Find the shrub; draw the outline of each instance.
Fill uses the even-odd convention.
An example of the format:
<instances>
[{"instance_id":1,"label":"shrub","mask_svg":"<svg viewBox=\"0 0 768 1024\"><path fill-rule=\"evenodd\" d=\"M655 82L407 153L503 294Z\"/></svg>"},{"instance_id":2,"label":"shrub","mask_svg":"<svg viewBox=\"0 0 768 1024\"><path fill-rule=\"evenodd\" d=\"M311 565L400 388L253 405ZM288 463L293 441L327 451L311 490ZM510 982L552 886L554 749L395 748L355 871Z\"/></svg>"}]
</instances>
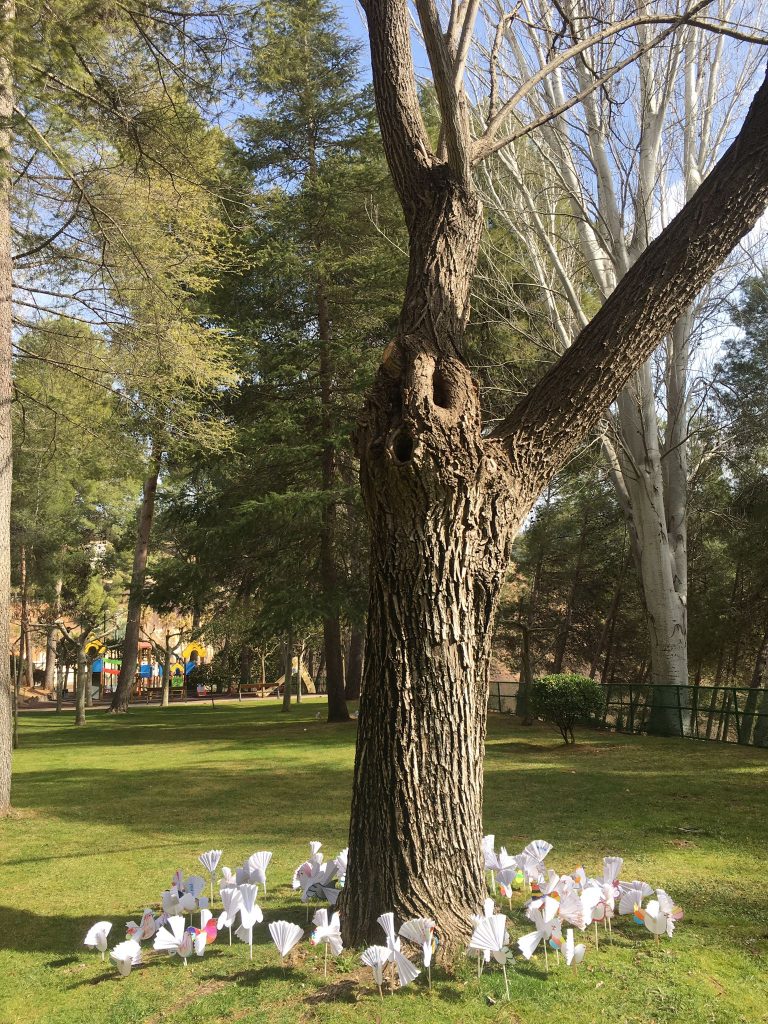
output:
<instances>
[{"instance_id":1,"label":"shrub","mask_svg":"<svg viewBox=\"0 0 768 1024\"><path fill-rule=\"evenodd\" d=\"M553 723L557 726L566 743L574 743L573 726L579 723L588 721L603 709L605 697L601 685L592 679L574 674L559 674L542 677L534 681L530 695L531 706L535 715Z\"/></svg>"}]
</instances>

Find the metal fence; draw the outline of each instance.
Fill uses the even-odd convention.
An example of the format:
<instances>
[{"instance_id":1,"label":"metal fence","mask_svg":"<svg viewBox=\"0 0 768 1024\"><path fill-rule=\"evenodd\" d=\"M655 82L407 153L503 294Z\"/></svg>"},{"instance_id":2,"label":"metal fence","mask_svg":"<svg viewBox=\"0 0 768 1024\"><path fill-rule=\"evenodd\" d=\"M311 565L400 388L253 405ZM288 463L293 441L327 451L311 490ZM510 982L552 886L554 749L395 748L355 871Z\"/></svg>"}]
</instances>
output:
<instances>
[{"instance_id":1,"label":"metal fence","mask_svg":"<svg viewBox=\"0 0 768 1024\"><path fill-rule=\"evenodd\" d=\"M602 721L603 726L626 732L641 733L649 731L652 715L658 714L677 725L675 731L690 738L768 747L768 690L745 687L696 685L684 687L639 684L633 685L612 683L605 686L606 700Z\"/></svg>"}]
</instances>

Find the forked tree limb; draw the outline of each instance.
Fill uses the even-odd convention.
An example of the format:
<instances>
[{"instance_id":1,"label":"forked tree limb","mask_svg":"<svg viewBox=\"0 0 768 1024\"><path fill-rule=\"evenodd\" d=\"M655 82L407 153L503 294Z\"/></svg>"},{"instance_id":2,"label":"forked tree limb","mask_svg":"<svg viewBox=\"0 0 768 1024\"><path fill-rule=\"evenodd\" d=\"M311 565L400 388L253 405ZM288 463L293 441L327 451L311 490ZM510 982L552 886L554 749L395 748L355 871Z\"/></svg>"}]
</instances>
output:
<instances>
[{"instance_id":1,"label":"forked tree limb","mask_svg":"<svg viewBox=\"0 0 768 1024\"><path fill-rule=\"evenodd\" d=\"M635 369L653 352L682 310L692 301L733 248L754 226L768 205L768 74L753 100L739 134L689 201L635 263L574 343L510 414L494 430L492 437L504 439L518 479L526 486L522 504L530 503L589 433L609 404L615 400Z\"/></svg>"}]
</instances>

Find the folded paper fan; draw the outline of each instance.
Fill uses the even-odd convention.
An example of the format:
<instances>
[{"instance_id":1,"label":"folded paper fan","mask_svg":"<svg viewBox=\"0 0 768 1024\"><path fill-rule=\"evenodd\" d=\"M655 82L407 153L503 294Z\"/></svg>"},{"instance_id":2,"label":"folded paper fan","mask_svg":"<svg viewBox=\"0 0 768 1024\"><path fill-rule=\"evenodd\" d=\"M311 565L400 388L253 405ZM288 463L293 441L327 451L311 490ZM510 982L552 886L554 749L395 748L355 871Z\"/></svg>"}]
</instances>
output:
<instances>
[{"instance_id":1,"label":"folded paper fan","mask_svg":"<svg viewBox=\"0 0 768 1024\"><path fill-rule=\"evenodd\" d=\"M531 842L523 849L522 854L537 861L543 861L553 848L552 844L540 839Z\"/></svg>"},{"instance_id":2,"label":"folded paper fan","mask_svg":"<svg viewBox=\"0 0 768 1024\"><path fill-rule=\"evenodd\" d=\"M167 925L157 930L153 947L155 950L167 952L172 956L177 955L184 960L185 966L188 957L192 954L194 946L194 929L185 929L185 922L183 916L177 915L169 918Z\"/></svg>"},{"instance_id":3,"label":"folded paper fan","mask_svg":"<svg viewBox=\"0 0 768 1024\"><path fill-rule=\"evenodd\" d=\"M470 939L470 948L474 951L480 952L494 958L498 963L505 963L507 958L509 937L507 926L508 922L506 916L502 914L493 914L479 920Z\"/></svg>"},{"instance_id":4,"label":"folded paper fan","mask_svg":"<svg viewBox=\"0 0 768 1024\"><path fill-rule=\"evenodd\" d=\"M117 968L121 976L125 977L129 974L133 966L141 965L142 959L142 950L137 940L129 939L115 946L110 952L110 958Z\"/></svg>"},{"instance_id":5,"label":"folded paper fan","mask_svg":"<svg viewBox=\"0 0 768 1024\"><path fill-rule=\"evenodd\" d=\"M333 886L321 886L323 896L331 906L335 906L341 893L341 889L336 888Z\"/></svg>"},{"instance_id":6,"label":"folded paper fan","mask_svg":"<svg viewBox=\"0 0 768 1024\"><path fill-rule=\"evenodd\" d=\"M266 872L273 855L271 851L258 851L249 857L246 865L249 873L249 881L253 883L263 885L265 894L266 894Z\"/></svg>"},{"instance_id":7,"label":"folded paper fan","mask_svg":"<svg viewBox=\"0 0 768 1024\"><path fill-rule=\"evenodd\" d=\"M399 930L399 936L422 947L424 967L428 969L431 964L433 951L435 943L435 921L428 918L414 918L403 923Z\"/></svg>"},{"instance_id":8,"label":"folded paper fan","mask_svg":"<svg viewBox=\"0 0 768 1024\"><path fill-rule=\"evenodd\" d=\"M324 907L315 912L313 922L316 926L311 936L310 940L313 945L324 944L329 947L336 956L343 950L343 944L340 929L340 919L338 913L333 913L329 921L327 911Z\"/></svg>"},{"instance_id":9,"label":"folded paper fan","mask_svg":"<svg viewBox=\"0 0 768 1024\"><path fill-rule=\"evenodd\" d=\"M198 859L209 874L213 875L217 867L222 855L223 850L210 850L200 855Z\"/></svg>"},{"instance_id":10,"label":"folded paper fan","mask_svg":"<svg viewBox=\"0 0 768 1024\"><path fill-rule=\"evenodd\" d=\"M99 921L92 926L87 933L83 942L84 945L95 948L101 952L103 961L108 942L108 936L112 926L111 922L103 921Z\"/></svg>"},{"instance_id":11,"label":"folded paper fan","mask_svg":"<svg viewBox=\"0 0 768 1024\"><path fill-rule=\"evenodd\" d=\"M628 915L633 914L636 906L641 906L644 899L653 894L653 890L650 885L642 881L634 880L631 882L619 882L620 895L618 911L620 915Z\"/></svg>"},{"instance_id":12,"label":"folded paper fan","mask_svg":"<svg viewBox=\"0 0 768 1024\"><path fill-rule=\"evenodd\" d=\"M393 951L394 962L397 970L399 984L401 988L406 986L412 982L418 975L421 971L410 960L397 950Z\"/></svg>"},{"instance_id":13,"label":"folded paper fan","mask_svg":"<svg viewBox=\"0 0 768 1024\"><path fill-rule=\"evenodd\" d=\"M383 977L385 968L391 957L391 951L387 946L375 945L366 949L361 956L362 963L372 969L375 982L380 990L383 983Z\"/></svg>"},{"instance_id":14,"label":"folded paper fan","mask_svg":"<svg viewBox=\"0 0 768 1024\"><path fill-rule=\"evenodd\" d=\"M583 961L586 950L585 944L574 944L574 934L573 929L568 929L566 933L566 939L563 948L563 953L567 966L576 966Z\"/></svg>"},{"instance_id":15,"label":"folded paper fan","mask_svg":"<svg viewBox=\"0 0 768 1024\"><path fill-rule=\"evenodd\" d=\"M273 941L280 954L282 960L304 935L304 931L297 925L288 921L281 920L269 924L269 931Z\"/></svg>"},{"instance_id":16,"label":"folded paper fan","mask_svg":"<svg viewBox=\"0 0 768 1024\"><path fill-rule=\"evenodd\" d=\"M242 926L246 928L252 928L254 923L260 923L263 919L263 914L260 908L256 902L256 898L258 891L257 886L252 884L244 884L239 887L240 897L241 895L240 916Z\"/></svg>"},{"instance_id":17,"label":"folded paper fan","mask_svg":"<svg viewBox=\"0 0 768 1024\"><path fill-rule=\"evenodd\" d=\"M310 841L309 845L310 847L310 855L314 856L318 854L322 846L322 842L316 841Z\"/></svg>"},{"instance_id":18,"label":"folded paper fan","mask_svg":"<svg viewBox=\"0 0 768 1024\"><path fill-rule=\"evenodd\" d=\"M231 887L227 887L221 890L221 896L224 909L219 916L217 924L217 928L227 927L231 929L240 910L242 903L242 895L239 889Z\"/></svg>"},{"instance_id":19,"label":"folded paper fan","mask_svg":"<svg viewBox=\"0 0 768 1024\"><path fill-rule=\"evenodd\" d=\"M531 904L527 913L535 928L534 932L528 933L517 940L517 945L525 959L530 959L541 941L545 943L544 949L546 955L546 944L557 930L559 921L558 916L561 904L554 898L547 896Z\"/></svg>"},{"instance_id":20,"label":"folded paper fan","mask_svg":"<svg viewBox=\"0 0 768 1024\"><path fill-rule=\"evenodd\" d=\"M617 882L623 866L623 858L619 857L603 857L603 882L606 883L610 882L615 883Z\"/></svg>"},{"instance_id":21,"label":"folded paper fan","mask_svg":"<svg viewBox=\"0 0 768 1024\"><path fill-rule=\"evenodd\" d=\"M571 891L560 900L559 917L583 931L593 920L593 912L602 899L602 890L596 887L588 886L580 892Z\"/></svg>"},{"instance_id":22,"label":"folded paper fan","mask_svg":"<svg viewBox=\"0 0 768 1024\"><path fill-rule=\"evenodd\" d=\"M391 960L393 951L400 951L401 945L400 939L397 937L394 922L394 915L391 911L381 915L377 918L377 922L382 928L385 934L386 945L390 952L390 958Z\"/></svg>"},{"instance_id":23,"label":"folded paper fan","mask_svg":"<svg viewBox=\"0 0 768 1024\"><path fill-rule=\"evenodd\" d=\"M674 902L664 889L656 889L656 896L659 903L660 910L674 921L682 920L684 913L680 907L674 904Z\"/></svg>"}]
</instances>

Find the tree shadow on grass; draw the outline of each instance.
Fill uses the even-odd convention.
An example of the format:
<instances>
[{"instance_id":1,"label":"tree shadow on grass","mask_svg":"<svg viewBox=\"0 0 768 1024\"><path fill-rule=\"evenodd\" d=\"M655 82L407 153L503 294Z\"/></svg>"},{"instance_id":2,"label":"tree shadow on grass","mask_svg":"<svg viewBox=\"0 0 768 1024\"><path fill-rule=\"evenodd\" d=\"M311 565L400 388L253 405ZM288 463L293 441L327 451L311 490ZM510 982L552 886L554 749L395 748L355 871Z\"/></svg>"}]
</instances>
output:
<instances>
[{"instance_id":1,"label":"tree shadow on grass","mask_svg":"<svg viewBox=\"0 0 768 1024\"><path fill-rule=\"evenodd\" d=\"M33 712L20 714L21 747L24 751L33 749L99 746L118 747L151 744L230 742L284 743L287 738L297 739L308 736L333 746L345 746L354 741L356 721L329 724L324 721L325 705L293 706L291 713L283 714L275 707L243 707L223 705L214 709L208 707L150 708L132 710L128 714L115 716L100 713L91 717L85 727L75 728L71 716L44 719ZM319 710L322 714L321 720L315 719Z\"/></svg>"}]
</instances>

